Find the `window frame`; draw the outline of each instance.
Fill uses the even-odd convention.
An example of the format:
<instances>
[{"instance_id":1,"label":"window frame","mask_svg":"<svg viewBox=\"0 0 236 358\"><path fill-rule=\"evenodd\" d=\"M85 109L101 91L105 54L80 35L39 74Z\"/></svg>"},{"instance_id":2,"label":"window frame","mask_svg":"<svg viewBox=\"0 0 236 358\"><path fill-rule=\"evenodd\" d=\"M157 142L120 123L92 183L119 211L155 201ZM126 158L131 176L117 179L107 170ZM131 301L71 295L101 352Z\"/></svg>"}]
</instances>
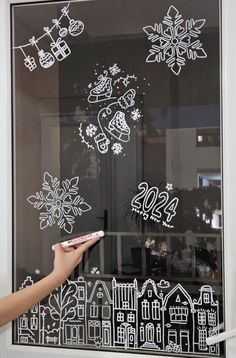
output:
<instances>
[{"instance_id":1,"label":"window frame","mask_svg":"<svg viewBox=\"0 0 236 358\"><path fill-rule=\"evenodd\" d=\"M223 172L223 189L224 225L223 229L224 237L228 239L224 241L224 261L225 275L224 279L225 295L225 314L226 330L236 327L236 302L235 298L236 288L235 272L236 268L235 258L236 254L236 246L234 242L234 224L236 217L235 212L236 192L235 188L236 176L236 167L230 164L236 162L234 158L236 129L235 114L236 72L235 62L236 54L236 48L234 19L236 11L236 0L223 0L222 7L222 46L223 50L222 63L222 112L224 120L223 135L223 158L228 158L222 162ZM0 97L2 101L0 128L0 141L1 145L0 158L3 174L0 178L0 185L4 189L0 205L1 211L1 226L2 230L0 270L1 279L0 296L10 294L13 288L12 265L13 261L11 237L14 230L12 226L12 174L11 117L12 106L11 101L11 72L10 29L11 21L10 16L11 4L27 3L25 0L1 0L0 5L0 31L2 39L2 55L0 59ZM48 358L68 357L78 357L78 350L39 347L12 345L12 324L8 325L0 329L0 345L3 358L32 358L41 358L44 353ZM108 358L111 352L104 352L85 350L79 350L80 358ZM234 358L236 349L236 338L226 341L226 358ZM131 357L131 353L124 352L120 353L114 351L113 354L121 358ZM132 354L132 358L145 358L147 355L137 354ZM31 4L40 1L30 0ZM149 356L154 358L157 354Z\"/></svg>"}]
</instances>

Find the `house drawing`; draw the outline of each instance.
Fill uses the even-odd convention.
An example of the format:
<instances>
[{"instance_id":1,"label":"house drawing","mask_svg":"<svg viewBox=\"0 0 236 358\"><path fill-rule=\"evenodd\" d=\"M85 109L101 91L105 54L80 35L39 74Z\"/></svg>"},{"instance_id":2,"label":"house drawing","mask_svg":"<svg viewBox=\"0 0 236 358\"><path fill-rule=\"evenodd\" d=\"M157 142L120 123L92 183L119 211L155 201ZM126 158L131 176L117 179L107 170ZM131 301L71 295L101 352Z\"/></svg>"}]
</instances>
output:
<instances>
[{"instance_id":1,"label":"house drawing","mask_svg":"<svg viewBox=\"0 0 236 358\"><path fill-rule=\"evenodd\" d=\"M205 285L199 289L199 294L192 297L181 284L171 285L168 281L162 280L158 282L150 279L140 283L135 279L129 282L118 282L115 277L111 280L97 280L89 284L82 276L74 281L67 281L50 295L47 299L31 308L16 320L17 343L24 344L36 344L84 348L82 347L113 348L158 352L170 352L216 356L220 356L220 345L207 346L206 341L207 337L218 333L219 317L219 301L215 300L215 295L211 286ZM24 288L33 284L32 278L28 275L20 288Z\"/></svg>"}]
</instances>

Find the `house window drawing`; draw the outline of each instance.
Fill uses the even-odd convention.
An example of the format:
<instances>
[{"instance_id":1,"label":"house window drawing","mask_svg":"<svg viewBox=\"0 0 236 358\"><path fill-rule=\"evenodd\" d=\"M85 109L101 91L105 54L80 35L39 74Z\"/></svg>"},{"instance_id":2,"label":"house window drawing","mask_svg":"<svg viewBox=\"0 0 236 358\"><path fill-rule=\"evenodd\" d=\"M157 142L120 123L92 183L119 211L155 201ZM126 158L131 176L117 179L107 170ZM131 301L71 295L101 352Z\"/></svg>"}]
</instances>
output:
<instances>
[{"instance_id":1,"label":"house window drawing","mask_svg":"<svg viewBox=\"0 0 236 358\"><path fill-rule=\"evenodd\" d=\"M80 318L85 316L85 309L84 305L78 305L78 317Z\"/></svg>"},{"instance_id":2,"label":"house window drawing","mask_svg":"<svg viewBox=\"0 0 236 358\"><path fill-rule=\"evenodd\" d=\"M182 324L187 322L188 314L188 308L184 307L170 307L169 310L170 318L171 322L176 323Z\"/></svg>"},{"instance_id":3,"label":"house window drawing","mask_svg":"<svg viewBox=\"0 0 236 358\"><path fill-rule=\"evenodd\" d=\"M124 321L124 313L120 312L118 312L117 317L117 321L122 322Z\"/></svg>"},{"instance_id":4,"label":"house window drawing","mask_svg":"<svg viewBox=\"0 0 236 358\"><path fill-rule=\"evenodd\" d=\"M216 312L208 312L208 322L209 326L215 326L216 324Z\"/></svg>"},{"instance_id":5,"label":"house window drawing","mask_svg":"<svg viewBox=\"0 0 236 358\"><path fill-rule=\"evenodd\" d=\"M199 348L202 352L203 351L207 350L206 337L207 339L207 330L205 329L199 329L198 333L199 335Z\"/></svg>"},{"instance_id":6,"label":"house window drawing","mask_svg":"<svg viewBox=\"0 0 236 358\"><path fill-rule=\"evenodd\" d=\"M159 302L156 300L155 299L152 303L152 318L155 320L159 320L160 318L160 302Z\"/></svg>"},{"instance_id":7,"label":"house window drawing","mask_svg":"<svg viewBox=\"0 0 236 358\"><path fill-rule=\"evenodd\" d=\"M142 318L145 319L149 319L150 315L150 307L149 309L150 303L146 300L145 299L142 303Z\"/></svg>"},{"instance_id":8,"label":"house window drawing","mask_svg":"<svg viewBox=\"0 0 236 358\"><path fill-rule=\"evenodd\" d=\"M135 314L133 313L129 313L127 316L128 323L129 322L135 322Z\"/></svg>"},{"instance_id":9,"label":"house window drawing","mask_svg":"<svg viewBox=\"0 0 236 358\"><path fill-rule=\"evenodd\" d=\"M199 311L198 314L198 324L201 325L206 325L206 312L204 311Z\"/></svg>"},{"instance_id":10,"label":"house window drawing","mask_svg":"<svg viewBox=\"0 0 236 358\"><path fill-rule=\"evenodd\" d=\"M209 303L210 302L210 298L208 293L204 293L203 298L205 304Z\"/></svg>"},{"instance_id":11,"label":"house window drawing","mask_svg":"<svg viewBox=\"0 0 236 358\"><path fill-rule=\"evenodd\" d=\"M85 291L84 287L78 287L78 298L82 300L84 300L85 296L84 297Z\"/></svg>"},{"instance_id":12,"label":"house window drawing","mask_svg":"<svg viewBox=\"0 0 236 358\"><path fill-rule=\"evenodd\" d=\"M94 305L96 304L94 302L90 307L90 316L94 318L97 318L98 316L98 306Z\"/></svg>"}]
</instances>

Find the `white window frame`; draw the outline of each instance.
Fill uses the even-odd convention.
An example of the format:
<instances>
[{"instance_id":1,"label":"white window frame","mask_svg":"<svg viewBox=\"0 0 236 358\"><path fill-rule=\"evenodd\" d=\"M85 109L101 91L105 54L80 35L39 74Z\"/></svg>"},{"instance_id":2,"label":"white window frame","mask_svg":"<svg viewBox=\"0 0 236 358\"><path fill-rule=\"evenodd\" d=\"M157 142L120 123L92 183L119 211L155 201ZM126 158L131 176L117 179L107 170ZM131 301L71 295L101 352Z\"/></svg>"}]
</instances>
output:
<instances>
[{"instance_id":1,"label":"white window frame","mask_svg":"<svg viewBox=\"0 0 236 358\"><path fill-rule=\"evenodd\" d=\"M236 0L222 0L222 47L223 51L222 62L222 85L223 141L223 181L224 231L224 267L225 275L224 279L225 295L225 328L228 330L236 327L236 282L235 278L236 260L235 230L234 225L236 218L235 206L236 200L236 191L235 187L236 179L235 149L236 127L236 111L235 107L236 87L236 43L235 39L236 35L235 24ZM11 101L10 36L10 4L26 2L28 0L0 0L0 27L1 45L0 68L0 87L1 109L0 132L0 157L1 169L0 184L2 189L0 205L1 243L0 278L0 297L12 292L12 204L11 144ZM89 358L109 358L111 352L106 352L83 350L77 350L13 345L11 340L12 332L11 324L0 329L0 336L1 358L40 358L44 355L49 358L72 357ZM236 350L236 337L226 341L226 358L234 358ZM135 354L112 352L118 358L148 358L143 354ZM158 357L167 358L167 355ZM156 354L148 357L156 357ZM30 0L31 3L36 1Z\"/></svg>"}]
</instances>

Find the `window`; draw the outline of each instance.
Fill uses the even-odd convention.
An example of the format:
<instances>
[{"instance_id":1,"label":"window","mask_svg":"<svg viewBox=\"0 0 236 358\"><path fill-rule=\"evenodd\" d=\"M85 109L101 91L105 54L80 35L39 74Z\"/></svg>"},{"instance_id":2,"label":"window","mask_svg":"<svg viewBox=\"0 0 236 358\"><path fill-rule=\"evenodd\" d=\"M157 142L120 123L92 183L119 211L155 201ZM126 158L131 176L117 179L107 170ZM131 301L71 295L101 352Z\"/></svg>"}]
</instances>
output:
<instances>
[{"instance_id":1,"label":"window","mask_svg":"<svg viewBox=\"0 0 236 358\"><path fill-rule=\"evenodd\" d=\"M124 313L120 312L118 312L117 317L117 321L119 322L123 322L124 320Z\"/></svg>"},{"instance_id":2,"label":"window","mask_svg":"<svg viewBox=\"0 0 236 358\"><path fill-rule=\"evenodd\" d=\"M106 237L100 240L83 255L82 261L67 280L47 297L15 321L12 342L17 345L28 334L28 341L21 344L42 347L53 346L68 349L91 349L125 353L163 355L180 352L185 357L200 354L198 335L199 329L215 327L223 316L224 302L222 293L223 251L223 192L221 156L221 87L220 0L195 0L168 1L140 0L43 1L17 0L11 7L11 72L8 77L12 79L11 100L12 122L12 176L13 272L14 291L29 286L48 274L52 261L51 245L94 231L105 230ZM189 331L189 337L182 332Z\"/></svg>"},{"instance_id":3,"label":"window","mask_svg":"<svg viewBox=\"0 0 236 358\"><path fill-rule=\"evenodd\" d=\"M150 303L146 300L145 299L142 303L142 319L149 319L150 317Z\"/></svg>"},{"instance_id":4,"label":"window","mask_svg":"<svg viewBox=\"0 0 236 358\"><path fill-rule=\"evenodd\" d=\"M110 310L111 310L110 306L102 306L102 318L105 319L109 319L110 317Z\"/></svg>"},{"instance_id":5,"label":"window","mask_svg":"<svg viewBox=\"0 0 236 358\"><path fill-rule=\"evenodd\" d=\"M220 132L219 128L214 128L208 129L197 129L196 134L197 142L197 146L200 147L219 147L220 145Z\"/></svg>"},{"instance_id":6,"label":"window","mask_svg":"<svg viewBox=\"0 0 236 358\"><path fill-rule=\"evenodd\" d=\"M208 315L208 324L211 326L216 326L216 312L209 312Z\"/></svg>"},{"instance_id":7,"label":"window","mask_svg":"<svg viewBox=\"0 0 236 358\"><path fill-rule=\"evenodd\" d=\"M161 325L159 324L157 324L156 329L156 335L158 344L160 341L161 343L161 338L162 340L161 335Z\"/></svg>"},{"instance_id":8,"label":"window","mask_svg":"<svg viewBox=\"0 0 236 358\"><path fill-rule=\"evenodd\" d=\"M135 314L133 313L129 313L127 316L127 318L128 322L133 323L131 322L135 322Z\"/></svg>"},{"instance_id":9,"label":"window","mask_svg":"<svg viewBox=\"0 0 236 358\"><path fill-rule=\"evenodd\" d=\"M188 308L184 307L171 307L169 310L170 318L171 322L182 323L186 323L188 319Z\"/></svg>"},{"instance_id":10,"label":"window","mask_svg":"<svg viewBox=\"0 0 236 358\"><path fill-rule=\"evenodd\" d=\"M143 342L145 339L144 332L144 328L142 325L140 328L140 340Z\"/></svg>"},{"instance_id":11,"label":"window","mask_svg":"<svg viewBox=\"0 0 236 358\"><path fill-rule=\"evenodd\" d=\"M208 293L204 293L203 296L203 300L205 304L210 303L210 297Z\"/></svg>"},{"instance_id":12,"label":"window","mask_svg":"<svg viewBox=\"0 0 236 358\"><path fill-rule=\"evenodd\" d=\"M85 298L84 291L84 287L78 287L78 298L82 300L86 299Z\"/></svg>"},{"instance_id":13,"label":"window","mask_svg":"<svg viewBox=\"0 0 236 358\"><path fill-rule=\"evenodd\" d=\"M117 340L119 343L123 343L124 341L124 328L120 327L118 327L117 330Z\"/></svg>"},{"instance_id":14,"label":"window","mask_svg":"<svg viewBox=\"0 0 236 358\"><path fill-rule=\"evenodd\" d=\"M28 328L28 318L26 317L20 317L20 322L21 328Z\"/></svg>"},{"instance_id":15,"label":"window","mask_svg":"<svg viewBox=\"0 0 236 358\"><path fill-rule=\"evenodd\" d=\"M37 330L38 328L38 318L34 316L32 318L31 316L30 323L30 328L33 330Z\"/></svg>"},{"instance_id":16,"label":"window","mask_svg":"<svg viewBox=\"0 0 236 358\"><path fill-rule=\"evenodd\" d=\"M206 312L204 311L199 311L198 314L198 324L201 325L206 325Z\"/></svg>"},{"instance_id":17,"label":"window","mask_svg":"<svg viewBox=\"0 0 236 358\"><path fill-rule=\"evenodd\" d=\"M123 304L123 309L129 309L129 302L128 301L124 301Z\"/></svg>"},{"instance_id":18,"label":"window","mask_svg":"<svg viewBox=\"0 0 236 358\"><path fill-rule=\"evenodd\" d=\"M82 318L83 317L85 316L85 309L84 305L78 305L78 317ZM91 317L94 317L92 314Z\"/></svg>"},{"instance_id":19,"label":"window","mask_svg":"<svg viewBox=\"0 0 236 358\"><path fill-rule=\"evenodd\" d=\"M90 316L94 318L97 318L98 316L98 306L94 304L93 303L90 307Z\"/></svg>"},{"instance_id":20,"label":"window","mask_svg":"<svg viewBox=\"0 0 236 358\"><path fill-rule=\"evenodd\" d=\"M199 329L199 350L207 350L206 339L207 337L207 333L206 329Z\"/></svg>"},{"instance_id":21,"label":"window","mask_svg":"<svg viewBox=\"0 0 236 358\"><path fill-rule=\"evenodd\" d=\"M89 335L89 339L93 339L100 336L100 322L96 321L88 321Z\"/></svg>"},{"instance_id":22,"label":"window","mask_svg":"<svg viewBox=\"0 0 236 358\"><path fill-rule=\"evenodd\" d=\"M152 303L152 318L155 320L159 320L160 318L160 303L156 300L155 299Z\"/></svg>"}]
</instances>

